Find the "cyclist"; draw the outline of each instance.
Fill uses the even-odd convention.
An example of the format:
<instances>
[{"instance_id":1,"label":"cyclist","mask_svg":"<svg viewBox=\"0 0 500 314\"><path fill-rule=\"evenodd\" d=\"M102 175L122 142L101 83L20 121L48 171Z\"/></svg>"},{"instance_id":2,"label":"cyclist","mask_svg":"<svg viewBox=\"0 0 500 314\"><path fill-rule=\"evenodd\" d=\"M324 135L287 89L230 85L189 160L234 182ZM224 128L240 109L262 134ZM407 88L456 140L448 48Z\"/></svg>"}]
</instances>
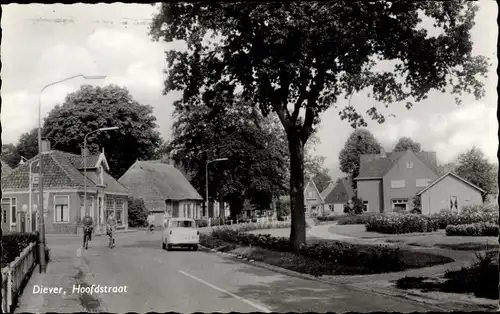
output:
<instances>
[{"instance_id":1,"label":"cyclist","mask_svg":"<svg viewBox=\"0 0 500 314\"><path fill-rule=\"evenodd\" d=\"M109 237L111 247L114 247L115 245L114 233L116 230L116 220L113 212L111 212L107 219L107 234Z\"/></svg>"},{"instance_id":2,"label":"cyclist","mask_svg":"<svg viewBox=\"0 0 500 314\"><path fill-rule=\"evenodd\" d=\"M87 250L88 244L89 243L84 240L88 239L88 241L91 241L91 238L93 230L93 220L89 213L86 213L85 217L82 220L84 231L83 245Z\"/></svg>"}]
</instances>

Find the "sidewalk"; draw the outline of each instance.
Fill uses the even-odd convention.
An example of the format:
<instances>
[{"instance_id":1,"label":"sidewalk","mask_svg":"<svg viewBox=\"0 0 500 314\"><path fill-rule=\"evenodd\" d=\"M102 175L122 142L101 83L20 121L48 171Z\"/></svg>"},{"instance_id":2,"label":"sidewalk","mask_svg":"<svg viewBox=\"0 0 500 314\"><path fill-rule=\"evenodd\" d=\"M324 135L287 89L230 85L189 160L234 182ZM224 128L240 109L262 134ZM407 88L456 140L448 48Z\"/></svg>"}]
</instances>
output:
<instances>
[{"instance_id":1,"label":"sidewalk","mask_svg":"<svg viewBox=\"0 0 500 314\"><path fill-rule=\"evenodd\" d=\"M46 273L40 274L38 264L33 272L18 302L18 306L13 313L35 313L58 312L62 313L83 312L87 311L81 304L80 295L70 293L74 283L77 284L76 279L83 268L81 264L81 258L78 257L76 250L72 247L65 246L61 248L55 247L51 249L51 260L48 264ZM39 294L34 293L35 286L51 288L58 287L65 289L66 293Z\"/></svg>"},{"instance_id":2,"label":"sidewalk","mask_svg":"<svg viewBox=\"0 0 500 314\"><path fill-rule=\"evenodd\" d=\"M69 237L82 237L82 234L45 234L46 237L62 237L60 236ZM126 233L135 232L141 231L138 229L133 228L129 228L126 230L118 230L117 229L116 234ZM107 235L104 233L100 233L96 232L92 235L94 236L98 236Z\"/></svg>"}]
</instances>

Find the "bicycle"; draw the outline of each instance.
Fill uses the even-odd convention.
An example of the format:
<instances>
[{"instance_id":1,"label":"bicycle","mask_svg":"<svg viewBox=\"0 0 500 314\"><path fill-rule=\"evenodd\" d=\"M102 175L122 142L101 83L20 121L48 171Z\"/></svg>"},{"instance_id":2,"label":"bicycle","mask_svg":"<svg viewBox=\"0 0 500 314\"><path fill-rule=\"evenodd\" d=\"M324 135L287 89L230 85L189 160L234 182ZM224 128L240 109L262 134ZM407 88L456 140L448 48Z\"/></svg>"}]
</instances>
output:
<instances>
[{"instance_id":1,"label":"bicycle","mask_svg":"<svg viewBox=\"0 0 500 314\"><path fill-rule=\"evenodd\" d=\"M86 227L84 230L84 245L83 245L85 249L88 249L88 242L90 241L91 237L92 228L90 227Z\"/></svg>"},{"instance_id":2,"label":"bicycle","mask_svg":"<svg viewBox=\"0 0 500 314\"><path fill-rule=\"evenodd\" d=\"M108 231L107 233L109 237L108 247L112 249L115 245L115 240L113 236L113 231L109 230Z\"/></svg>"}]
</instances>

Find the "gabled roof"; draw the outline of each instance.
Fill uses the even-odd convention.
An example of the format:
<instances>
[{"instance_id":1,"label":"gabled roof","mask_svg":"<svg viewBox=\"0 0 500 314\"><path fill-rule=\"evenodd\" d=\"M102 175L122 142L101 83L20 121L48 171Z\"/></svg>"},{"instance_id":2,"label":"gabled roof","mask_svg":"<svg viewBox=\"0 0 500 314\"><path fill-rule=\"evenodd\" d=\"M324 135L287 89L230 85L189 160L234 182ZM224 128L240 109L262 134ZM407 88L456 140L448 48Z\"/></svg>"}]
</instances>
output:
<instances>
[{"instance_id":1,"label":"gabled roof","mask_svg":"<svg viewBox=\"0 0 500 314\"><path fill-rule=\"evenodd\" d=\"M333 200L334 196L339 195L339 192L344 193L346 194L347 198L347 199L351 199L354 195L354 191L352 185L352 179L349 177L345 177L343 178L339 178L336 183L330 191L324 198L325 203L334 203L339 200L334 199Z\"/></svg>"},{"instance_id":2,"label":"gabled roof","mask_svg":"<svg viewBox=\"0 0 500 314\"><path fill-rule=\"evenodd\" d=\"M130 192L134 197L144 199L144 201L175 200L204 200L201 196L180 171L172 165L166 164L159 161L136 161L119 180L120 183L127 187Z\"/></svg>"},{"instance_id":3,"label":"gabled roof","mask_svg":"<svg viewBox=\"0 0 500 314\"><path fill-rule=\"evenodd\" d=\"M360 156L360 167L359 176L354 180L365 179L372 179L381 178L391 170L395 163L401 158L408 153L412 153L436 174L437 174L437 160L435 152L419 152L417 153L405 151L406 152L387 152L385 158L379 154L364 154Z\"/></svg>"},{"instance_id":4,"label":"gabled roof","mask_svg":"<svg viewBox=\"0 0 500 314\"><path fill-rule=\"evenodd\" d=\"M103 153L97 154L89 155L85 158L83 156L70 153L66 152L59 152L62 154L68 159L75 168L79 170L83 170L84 168L91 169L97 168L97 167L102 160L106 161L105 162L105 166L106 170L109 170L109 167ZM84 161L85 159L86 166L85 168L84 166Z\"/></svg>"},{"instance_id":5,"label":"gabled roof","mask_svg":"<svg viewBox=\"0 0 500 314\"><path fill-rule=\"evenodd\" d=\"M321 192L321 197L324 199L332 192L335 187L337 183L334 183L333 181L331 182L330 182L328 186ZM338 180L337 181L338 183Z\"/></svg>"},{"instance_id":6,"label":"gabled roof","mask_svg":"<svg viewBox=\"0 0 500 314\"><path fill-rule=\"evenodd\" d=\"M304 189L304 194L307 189L309 185L310 186L312 184L319 197L321 202L323 202L323 199L320 192L317 187L315 183L314 184L314 180L310 179Z\"/></svg>"},{"instance_id":7,"label":"gabled roof","mask_svg":"<svg viewBox=\"0 0 500 314\"><path fill-rule=\"evenodd\" d=\"M97 187L89 178L85 178L81 172L76 168L74 166L67 157L67 153L55 150L44 153L44 180L43 182L44 188L83 188L85 180L87 180L87 188ZM2 189L29 189L29 168L30 162L26 162L12 171L10 175L2 180ZM38 173L38 161L32 167L32 173ZM31 162L38 158L39 154L30 160Z\"/></svg>"},{"instance_id":8,"label":"gabled roof","mask_svg":"<svg viewBox=\"0 0 500 314\"><path fill-rule=\"evenodd\" d=\"M103 179L105 187L105 191L109 193L114 193L112 192L119 193L127 193L128 195L129 191L128 188L122 184L110 175L108 172L104 171L103 174Z\"/></svg>"},{"instance_id":9,"label":"gabled roof","mask_svg":"<svg viewBox=\"0 0 500 314\"><path fill-rule=\"evenodd\" d=\"M445 178L449 176L451 176L474 188L484 194L486 191L468 181L463 178L452 172L449 172L445 174L437 179L425 188L418 192L417 195L420 195L434 186Z\"/></svg>"}]
</instances>

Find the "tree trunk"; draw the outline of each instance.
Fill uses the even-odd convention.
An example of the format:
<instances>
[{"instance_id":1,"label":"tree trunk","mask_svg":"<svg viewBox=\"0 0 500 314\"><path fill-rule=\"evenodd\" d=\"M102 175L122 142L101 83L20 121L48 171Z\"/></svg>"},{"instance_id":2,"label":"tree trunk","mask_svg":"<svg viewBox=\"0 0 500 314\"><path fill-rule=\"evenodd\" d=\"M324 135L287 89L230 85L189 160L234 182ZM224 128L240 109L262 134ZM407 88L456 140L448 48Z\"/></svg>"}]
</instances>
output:
<instances>
[{"instance_id":1,"label":"tree trunk","mask_svg":"<svg viewBox=\"0 0 500 314\"><path fill-rule=\"evenodd\" d=\"M300 245L306 241L306 229L304 203L304 144L299 135L291 132L288 135L289 148L290 154L290 189L291 211L291 223L290 244L290 248L295 251L299 248Z\"/></svg>"}]
</instances>

